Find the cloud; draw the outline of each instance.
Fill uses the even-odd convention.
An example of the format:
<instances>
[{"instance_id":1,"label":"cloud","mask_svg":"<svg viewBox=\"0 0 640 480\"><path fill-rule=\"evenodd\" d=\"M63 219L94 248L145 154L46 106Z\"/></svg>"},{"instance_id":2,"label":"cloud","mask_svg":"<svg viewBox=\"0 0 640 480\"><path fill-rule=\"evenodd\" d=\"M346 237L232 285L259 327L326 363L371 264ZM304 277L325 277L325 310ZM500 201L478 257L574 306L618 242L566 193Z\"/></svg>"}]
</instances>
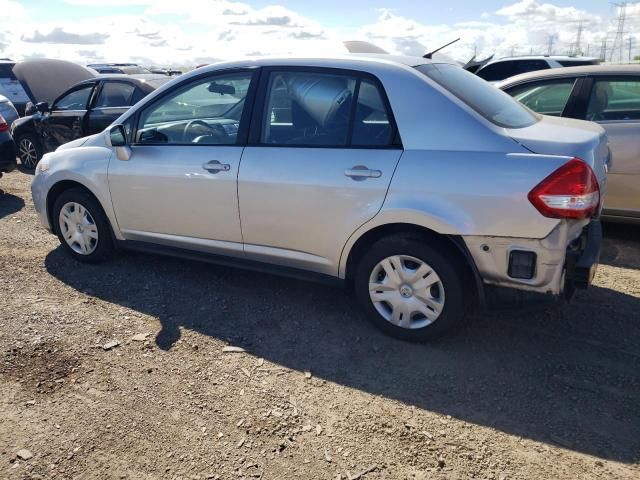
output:
<instances>
[{"instance_id":1,"label":"cloud","mask_svg":"<svg viewBox=\"0 0 640 480\"><path fill-rule=\"evenodd\" d=\"M289 36L295 39L301 40L314 39L322 39L326 38L324 34L324 32L314 33L306 31L300 31L298 32L293 32L289 34Z\"/></svg>"},{"instance_id":2,"label":"cloud","mask_svg":"<svg viewBox=\"0 0 640 480\"><path fill-rule=\"evenodd\" d=\"M284 15L286 16L275 16L262 18L258 18L241 22L239 21L230 23L233 25L260 26L274 26L289 27L293 27L297 26L292 23L291 17Z\"/></svg>"},{"instance_id":3,"label":"cloud","mask_svg":"<svg viewBox=\"0 0 640 480\"><path fill-rule=\"evenodd\" d=\"M42 34L37 30L31 35L25 35L21 37L23 41L33 43L75 44L81 45L98 44L103 44L110 35L103 33L92 33L82 34L66 32L61 27L57 27L46 34Z\"/></svg>"},{"instance_id":4,"label":"cloud","mask_svg":"<svg viewBox=\"0 0 640 480\"><path fill-rule=\"evenodd\" d=\"M0 33L0 55L21 59L35 54L86 63L88 59L101 58L105 61L147 61L159 66L185 66L257 55L304 56L344 54L343 40L367 40L394 54L421 55L460 37L460 41L446 48L443 53L465 62L475 54L479 57L495 54L499 57L511 54L547 53L549 35L555 36L554 53L565 54L575 41L578 25L583 24L582 51L598 55L601 41L616 27L610 21L582 8L577 0L574 7L554 5L552 0L503 0L503 7L494 11L478 8L466 18L451 24L416 21L410 14L400 15L400 10L379 9L377 19L363 23L354 17L348 27L343 20L333 25L304 15L294 8L276 4L260 7L233 0L109 0L109 6L118 6L114 14L97 17L98 7L104 7L104 0L52 0L37 6L12 0L0 0L3 27ZM39 21L35 31L32 16L52 8L62 1L74 6L80 20ZM640 32L640 6L628 8L628 32ZM636 44L640 49L640 34L636 34Z\"/></svg>"}]
</instances>

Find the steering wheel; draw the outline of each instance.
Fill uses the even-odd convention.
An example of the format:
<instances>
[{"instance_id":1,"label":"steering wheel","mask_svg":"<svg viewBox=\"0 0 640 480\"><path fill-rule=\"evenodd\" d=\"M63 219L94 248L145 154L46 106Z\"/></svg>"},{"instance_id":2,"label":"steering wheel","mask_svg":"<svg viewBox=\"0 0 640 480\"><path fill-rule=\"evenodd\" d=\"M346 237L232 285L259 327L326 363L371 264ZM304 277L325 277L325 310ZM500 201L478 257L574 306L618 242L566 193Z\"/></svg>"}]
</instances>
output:
<instances>
[{"instance_id":1,"label":"steering wheel","mask_svg":"<svg viewBox=\"0 0 640 480\"><path fill-rule=\"evenodd\" d=\"M194 126L199 126L207 128L213 135L221 135L226 136L226 132L222 126L216 124L212 125L200 119L193 119L188 122L185 126L183 132L183 141L187 142L189 130Z\"/></svg>"}]
</instances>

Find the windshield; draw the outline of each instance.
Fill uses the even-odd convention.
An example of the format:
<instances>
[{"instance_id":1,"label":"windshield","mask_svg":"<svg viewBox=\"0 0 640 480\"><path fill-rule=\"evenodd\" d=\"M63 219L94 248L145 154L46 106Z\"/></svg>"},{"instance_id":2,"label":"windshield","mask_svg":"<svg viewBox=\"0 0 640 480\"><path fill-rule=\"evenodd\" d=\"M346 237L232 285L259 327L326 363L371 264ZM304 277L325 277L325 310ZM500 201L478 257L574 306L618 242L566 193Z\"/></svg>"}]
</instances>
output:
<instances>
[{"instance_id":1,"label":"windshield","mask_svg":"<svg viewBox=\"0 0 640 480\"><path fill-rule=\"evenodd\" d=\"M538 117L507 94L478 77L457 66L449 64L425 64L414 67L419 71L433 80L446 89L491 122L499 126L507 128L523 128L538 122Z\"/></svg>"}]
</instances>

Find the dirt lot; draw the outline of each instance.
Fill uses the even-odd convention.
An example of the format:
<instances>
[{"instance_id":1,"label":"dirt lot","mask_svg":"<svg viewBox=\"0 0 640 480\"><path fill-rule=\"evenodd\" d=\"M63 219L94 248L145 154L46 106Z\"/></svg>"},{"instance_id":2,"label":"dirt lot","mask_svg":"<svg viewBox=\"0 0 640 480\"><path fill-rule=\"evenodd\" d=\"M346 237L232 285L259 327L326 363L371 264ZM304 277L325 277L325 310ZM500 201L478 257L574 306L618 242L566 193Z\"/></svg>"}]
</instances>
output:
<instances>
[{"instance_id":1,"label":"dirt lot","mask_svg":"<svg viewBox=\"0 0 640 480\"><path fill-rule=\"evenodd\" d=\"M640 478L640 228L609 227L603 258L594 289L579 293L573 304L531 311L506 310L480 315L460 334L431 345L412 345L389 339L372 329L343 291L266 275L140 254L124 254L104 266L82 266L65 256L56 239L40 228L29 194L30 175L16 171L0 179L0 309L0 478L149 479L171 478L270 479L545 479ZM241 347L245 352L224 352L226 346Z\"/></svg>"}]
</instances>

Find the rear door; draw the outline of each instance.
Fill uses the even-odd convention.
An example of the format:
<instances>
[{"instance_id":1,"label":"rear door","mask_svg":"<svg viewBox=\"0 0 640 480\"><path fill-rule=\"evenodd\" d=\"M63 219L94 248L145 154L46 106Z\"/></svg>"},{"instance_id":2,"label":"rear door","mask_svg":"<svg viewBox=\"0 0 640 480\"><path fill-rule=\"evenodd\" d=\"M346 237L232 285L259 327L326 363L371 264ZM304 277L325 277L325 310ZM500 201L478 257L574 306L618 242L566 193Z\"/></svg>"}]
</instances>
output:
<instances>
[{"instance_id":1,"label":"rear door","mask_svg":"<svg viewBox=\"0 0 640 480\"><path fill-rule=\"evenodd\" d=\"M85 135L91 135L102 131L120 116L128 110L132 104L134 96L139 88L132 83L120 80L103 80L97 90L94 102L90 109L87 117Z\"/></svg>"},{"instance_id":2,"label":"rear door","mask_svg":"<svg viewBox=\"0 0 640 480\"><path fill-rule=\"evenodd\" d=\"M238 180L239 202L245 253L248 258L333 275L337 275L340 252L350 235L380 210L396 165L402 153L395 125L384 90L378 80L358 72L317 68L272 68L263 70L251 127L250 142L243 154Z\"/></svg>"},{"instance_id":3,"label":"rear door","mask_svg":"<svg viewBox=\"0 0 640 480\"><path fill-rule=\"evenodd\" d=\"M640 76L617 76L608 78L596 77L592 79L584 118L598 123L606 130L612 157L611 167L609 171L607 192L604 205L606 215L635 217L640 217Z\"/></svg>"},{"instance_id":4,"label":"rear door","mask_svg":"<svg viewBox=\"0 0 640 480\"><path fill-rule=\"evenodd\" d=\"M53 151L59 146L72 140L83 137L85 133L85 125L88 109L94 93L97 82L89 82L73 88L66 92L54 102L50 112L43 115L41 124L42 132L42 140L46 151Z\"/></svg>"}]
</instances>

